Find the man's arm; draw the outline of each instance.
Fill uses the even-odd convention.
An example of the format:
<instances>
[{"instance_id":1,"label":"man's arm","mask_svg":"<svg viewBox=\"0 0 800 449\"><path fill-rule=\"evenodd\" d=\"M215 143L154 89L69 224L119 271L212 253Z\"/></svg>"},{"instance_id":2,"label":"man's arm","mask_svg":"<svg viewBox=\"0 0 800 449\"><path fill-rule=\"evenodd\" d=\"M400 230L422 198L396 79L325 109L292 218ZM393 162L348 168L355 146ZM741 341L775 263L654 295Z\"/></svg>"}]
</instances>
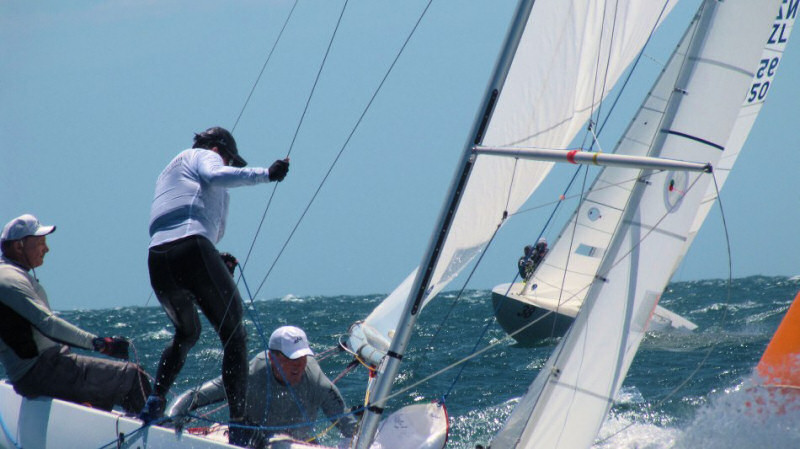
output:
<instances>
[{"instance_id":1,"label":"man's arm","mask_svg":"<svg viewBox=\"0 0 800 449\"><path fill-rule=\"evenodd\" d=\"M36 299L37 295L30 284L20 279L10 280L0 287L0 296L4 304L26 320L41 333L52 340L65 344L89 350L94 350L92 340L98 336L85 331L62 319L56 315Z\"/></svg>"},{"instance_id":2,"label":"man's arm","mask_svg":"<svg viewBox=\"0 0 800 449\"><path fill-rule=\"evenodd\" d=\"M321 398L320 407L325 415L333 422L335 422L343 436L350 438L355 434L356 422L355 418L349 411L341 394L337 387L328 379L318 366L315 359L309 357L309 364L316 373L316 382L320 390Z\"/></svg>"},{"instance_id":3,"label":"man's arm","mask_svg":"<svg viewBox=\"0 0 800 449\"><path fill-rule=\"evenodd\" d=\"M203 181L212 185L216 185L226 187L236 187L256 184L270 182L268 169L260 167L246 168L240 168L225 166L220 156L212 151L203 151L198 155L196 168L198 174Z\"/></svg>"},{"instance_id":4,"label":"man's arm","mask_svg":"<svg viewBox=\"0 0 800 449\"><path fill-rule=\"evenodd\" d=\"M172 417L184 415L196 409L207 405L221 402L226 399L221 377L204 383L200 388L195 388L188 390L180 395L167 409L166 415Z\"/></svg>"}]
</instances>

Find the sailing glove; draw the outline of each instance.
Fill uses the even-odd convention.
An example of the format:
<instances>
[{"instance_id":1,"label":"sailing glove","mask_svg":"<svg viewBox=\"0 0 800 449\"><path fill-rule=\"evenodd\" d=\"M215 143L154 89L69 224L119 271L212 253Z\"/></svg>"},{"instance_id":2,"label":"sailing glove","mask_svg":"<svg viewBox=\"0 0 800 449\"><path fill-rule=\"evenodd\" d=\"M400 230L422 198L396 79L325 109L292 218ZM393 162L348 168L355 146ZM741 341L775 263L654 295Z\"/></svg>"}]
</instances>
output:
<instances>
[{"instance_id":1,"label":"sailing glove","mask_svg":"<svg viewBox=\"0 0 800 449\"><path fill-rule=\"evenodd\" d=\"M232 254L225 252L221 253L220 252L220 256L228 270L233 277L235 269L238 264L238 261Z\"/></svg>"},{"instance_id":2,"label":"sailing glove","mask_svg":"<svg viewBox=\"0 0 800 449\"><path fill-rule=\"evenodd\" d=\"M129 356L129 341L122 337L98 337L93 339L93 345L95 350L103 354L119 359L128 360Z\"/></svg>"},{"instance_id":3,"label":"sailing glove","mask_svg":"<svg viewBox=\"0 0 800 449\"><path fill-rule=\"evenodd\" d=\"M268 176L270 181L275 181L279 182L284 179L289 170L289 162L288 158L281 160L277 160L269 167L268 172Z\"/></svg>"}]
</instances>

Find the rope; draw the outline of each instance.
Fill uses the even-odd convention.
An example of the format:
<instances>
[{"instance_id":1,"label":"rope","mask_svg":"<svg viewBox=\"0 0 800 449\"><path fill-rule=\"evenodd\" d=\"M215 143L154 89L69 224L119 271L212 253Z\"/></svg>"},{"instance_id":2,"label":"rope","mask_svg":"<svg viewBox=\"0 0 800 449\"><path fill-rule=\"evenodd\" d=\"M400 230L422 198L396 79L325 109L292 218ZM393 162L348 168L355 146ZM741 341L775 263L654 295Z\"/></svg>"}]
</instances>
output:
<instances>
[{"instance_id":1,"label":"rope","mask_svg":"<svg viewBox=\"0 0 800 449\"><path fill-rule=\"evenodd\" d=\"M248 95L231 129L231 132L235 130L262 76L269 62L276 47L282 36L289 21L293 14L298 2L295 0L289 13L286 18L276 39L272 46L260 71L254 82Z\"/></svg>"},{"instance_id":2,"label":"rope","mask_svg":"<svg viewBox=\"0 0 800 449\"><path fill-rule=\"evenodd\" d=\"M22 449L22 446L15 440L7 426L2 416L2 414L0 414L0 426L7 440L11 442L16 449Z\"/></svg>"},{"instance_id":3,"label":"rope","mask_svg":"<svg viewBox=\"0 0 800 449\"><path fill-rule=\"evenodd\" d=\"M314 202L349 143L375 100L408 44L413 36L431 4L431 0L427 4L393 60L373 94L357 120L320 183L293 228L290 234L284 243L278 254L275 258L256 291L256 295L259 293L296 231Z\"/></svg>"},{"instance_id":4,"label":"rope","mask_svg":"<svg viewBox=\"0 0 800 449\"><path fill-rule=\"evenodd\" d=\"M349 2L345 1L335 27L328 43L327 48L316 74L314 82L305 103L303 111L297 125L287 153L287 158L292 153L295 142L303 123L323 70L339 28L348 3ZM257 238L261 230L274 196L277 190L277 183L271 194L251 243L244 262L244 268L247 264L251 255ZM273 267L291 238L291 234L273 263ZM256 291L257 296L266 279L266 275ZM267 274L267 277L272 270L272 266Z\"/></svg>"},{"instance_id":5,"label":"rope","mask_svg":"<svg viewBox=\"0 0 800 449\"><path fill-rule=\"evenodd\" d=\"M363 406L347 412L315 420L280 426L255 426L236 423L228 423L229 428L234 427L271 432L289 429L293 429L307 427L312 427L320 423L332 420L338 421L347 416L355 415L363 411ZM191 418L201 422L205 422L211 424L217 424L215 421L207 419L198 415L186 415Z\"/></svg>"}]
</instances>

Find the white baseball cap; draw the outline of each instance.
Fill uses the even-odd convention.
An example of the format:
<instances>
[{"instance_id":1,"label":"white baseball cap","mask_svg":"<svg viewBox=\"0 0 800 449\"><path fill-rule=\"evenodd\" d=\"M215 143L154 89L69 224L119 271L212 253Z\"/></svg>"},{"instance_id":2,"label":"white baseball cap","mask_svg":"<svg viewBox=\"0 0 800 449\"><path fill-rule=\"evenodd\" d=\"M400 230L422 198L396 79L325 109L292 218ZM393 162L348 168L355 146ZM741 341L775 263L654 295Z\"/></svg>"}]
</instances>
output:
<instances>
[{"instance_id":1,"label":"white baseball cap","mask_svg":"<svg viewBox=\"0 0 800 449\"><path fill-rule=\"evenodd\" d=\"M43 226L36 217L30 214L24 214L12 220L5 225L0 236L0 242L18 240L30 236L42 236L47 235L55 231L56 226Z\"/></svg>"},{"instance_id":2,"label":"white baseball cap","mask_svg":"<svg viewBox=\"0 0 800 449\"><path fill-rule=\"evenodd\" d=\"M279 351L284 355L290 359L297 359L303 356L313 355L313 351L310 349L306 334L302 329L294 326L282 326L274 331L271 335L269 342L269 349Z\"/></svg>"}]
</instances>

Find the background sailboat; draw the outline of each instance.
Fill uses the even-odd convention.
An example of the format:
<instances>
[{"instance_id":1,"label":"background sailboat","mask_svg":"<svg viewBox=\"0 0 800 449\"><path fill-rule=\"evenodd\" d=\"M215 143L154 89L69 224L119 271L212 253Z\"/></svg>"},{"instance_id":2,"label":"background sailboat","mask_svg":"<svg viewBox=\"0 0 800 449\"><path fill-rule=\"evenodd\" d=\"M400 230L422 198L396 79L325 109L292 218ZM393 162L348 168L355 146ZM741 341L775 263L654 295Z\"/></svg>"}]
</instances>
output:
<instances>
[{"instance_id":1,"label":"background sailboat","mask_svg":"<svg viewBox=\"0 0 800 449\"><path fill-rule=\"evenodd\" d=\"M493 303L498 321L516 340L524 344L534 344L542 338L563 335L577 314L592 281L597 276L600 263L621 217L620 212L633 191L630 187L635 179L629 169L604 168L598 175L570 220L566 224L543 262L528 282L498 285L493 290ZM779 20L780 27L771 32L751 88L741 106L737 121L724 147L723 155L715 169L716 184L709 185L681 254L676 260L655 259L651 262L672 273L677 269L703 223L724 184L757 117L775 73L789 36L792 21ZM675 91L683 88L678 84L692 66L687 63L689 46L696 37L697 30L695 25L688 29L664 70L615 150L617 154L646 155L659 129L648 127L644 123L659 123L659 113L665 109L665 103ZM689 321L657 305L650 326L650 330L669 329L693 330L696 326ZM786 11L780 14L791 14L790 5L786 5Z\"/></svg>"}]
</instances>

